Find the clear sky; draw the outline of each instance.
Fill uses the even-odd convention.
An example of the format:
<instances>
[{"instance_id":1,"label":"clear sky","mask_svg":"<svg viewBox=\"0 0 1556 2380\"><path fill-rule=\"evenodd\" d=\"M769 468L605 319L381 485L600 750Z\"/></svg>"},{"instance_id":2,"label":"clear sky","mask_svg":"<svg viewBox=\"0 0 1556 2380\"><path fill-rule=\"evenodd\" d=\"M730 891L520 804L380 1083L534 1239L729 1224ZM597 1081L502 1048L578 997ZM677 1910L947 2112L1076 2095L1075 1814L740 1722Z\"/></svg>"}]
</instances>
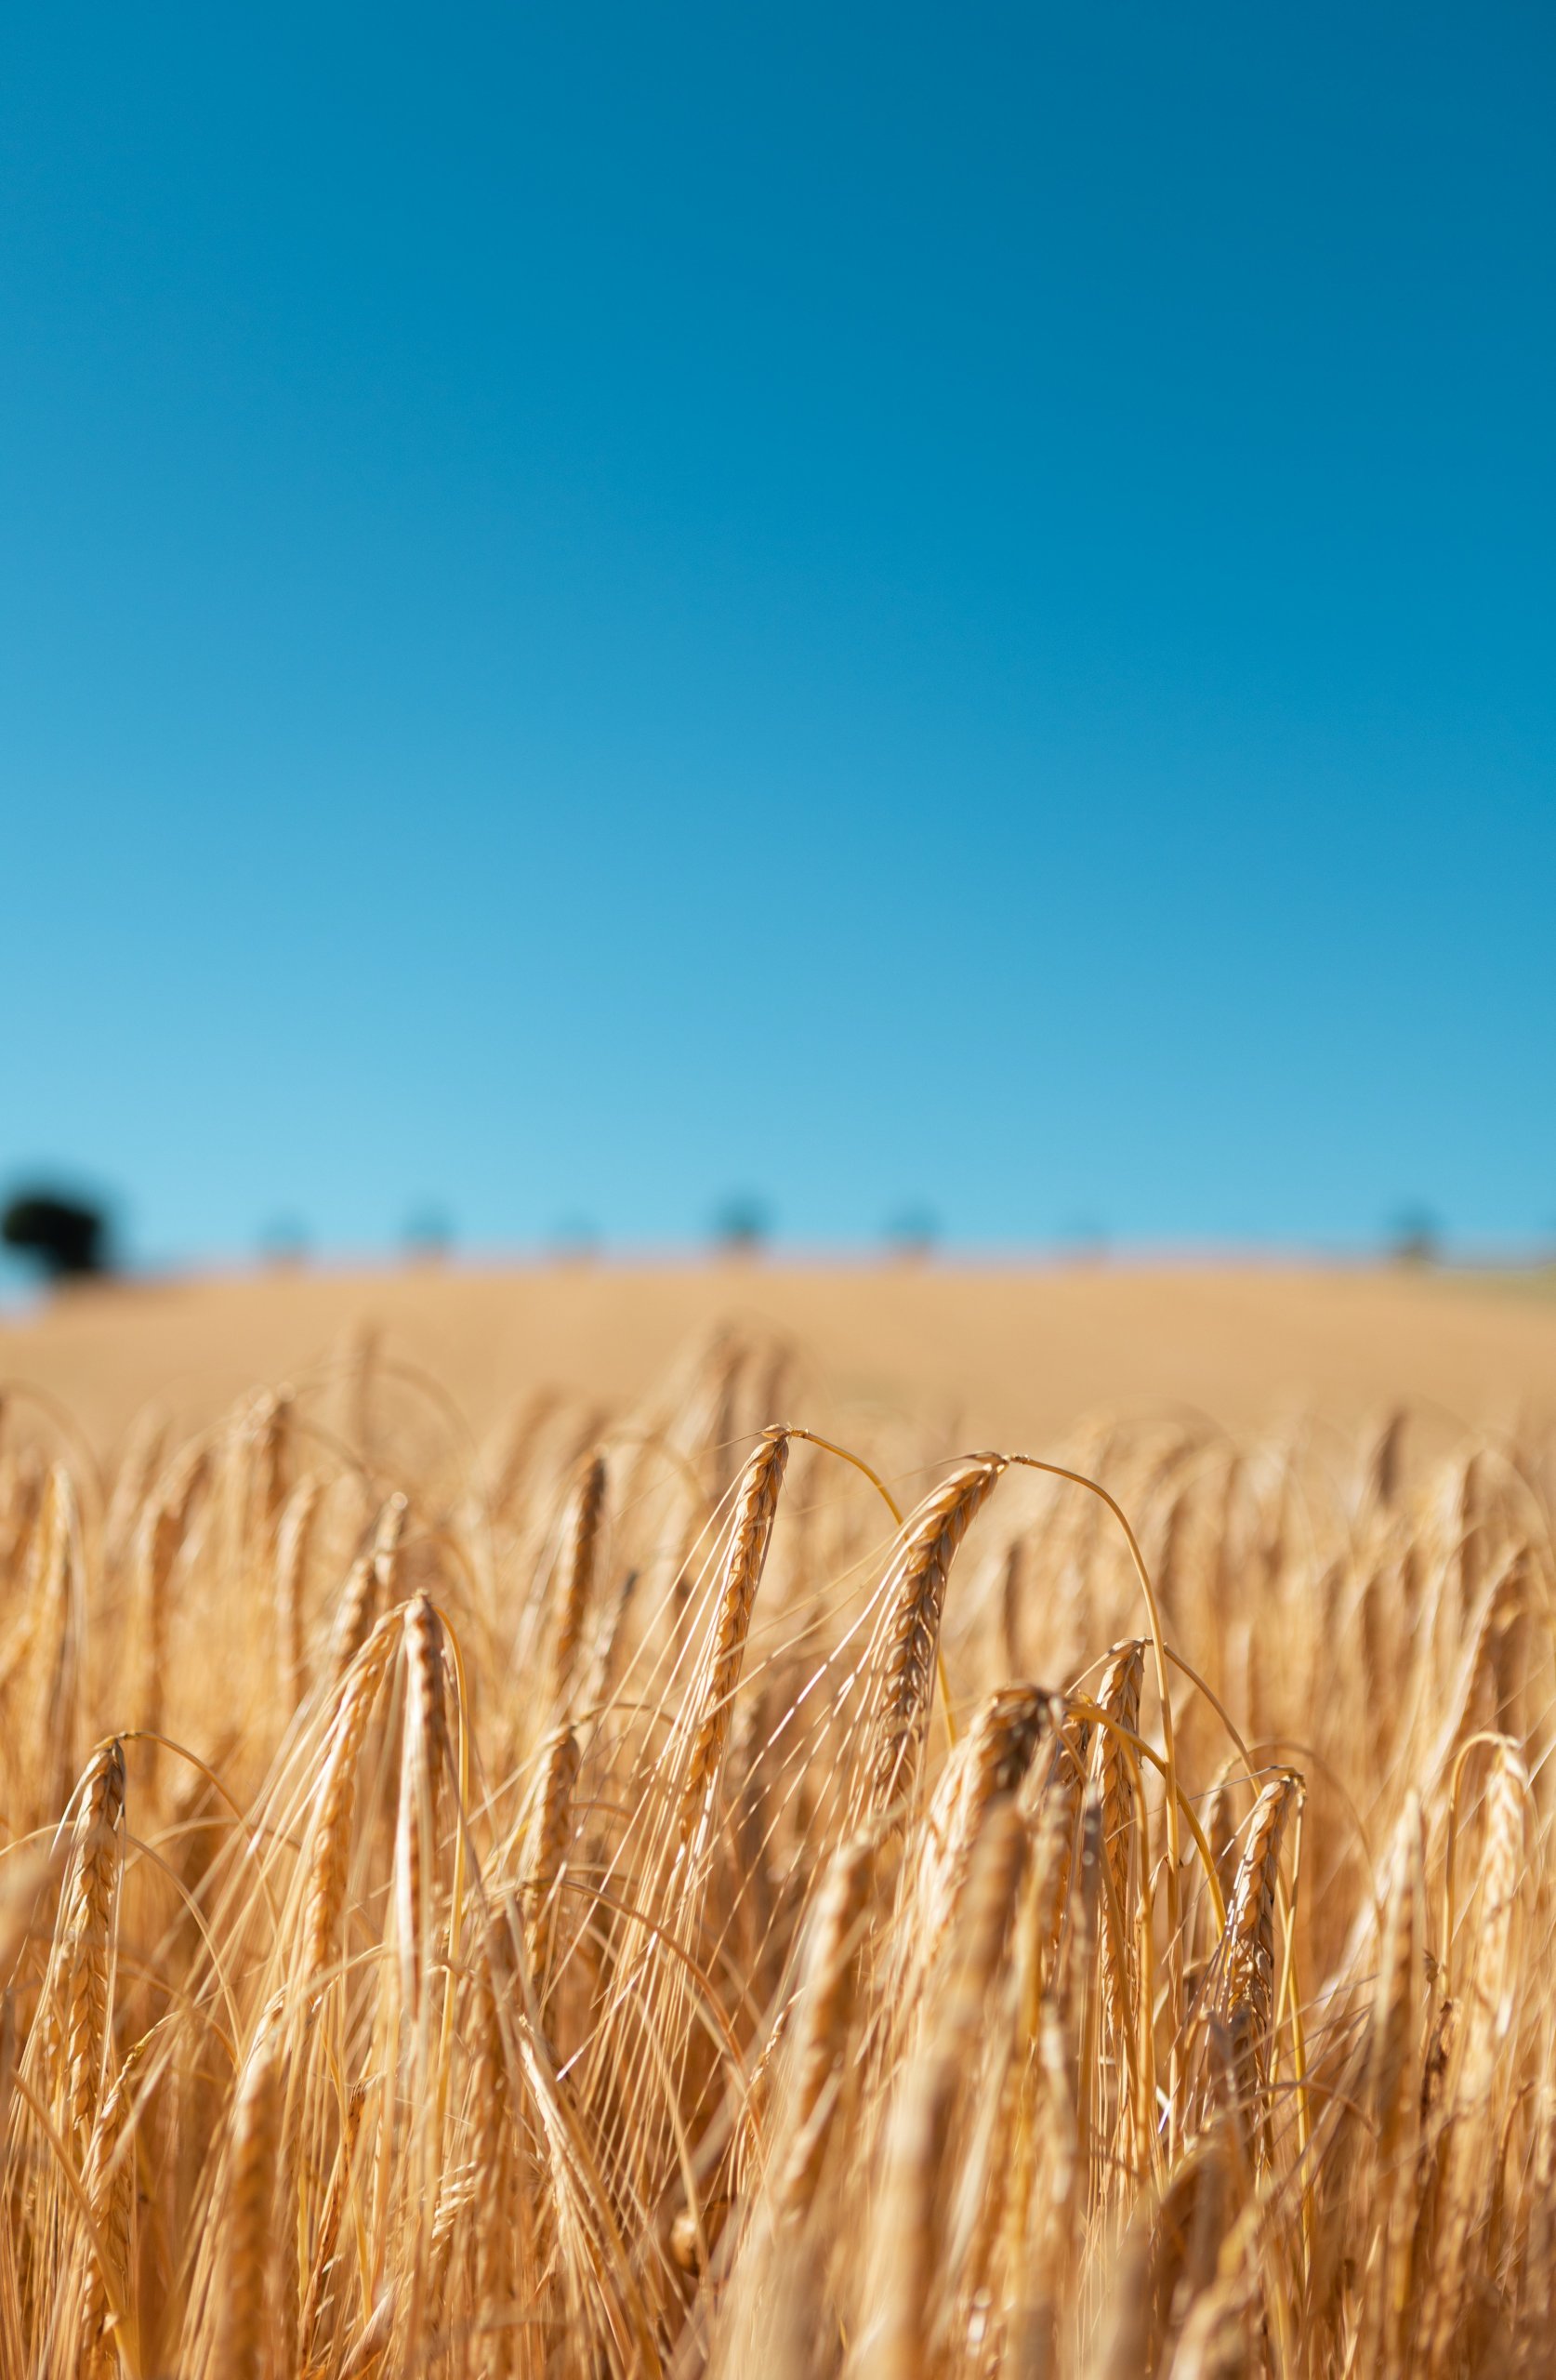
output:
<instances>
[{"instance_id":1,"label":"clear sky","mask_svg":"<svg viewBox=\"0 0 1556 2380\"><path fill-rule=\"evenodd\" d=\"M1407 5L742 6L51 6L7 12L0 57L0 1186L46 1172L110 1189L141 1259L241 1257L284 1217L323 1249L370 1252L432 1204L470 1247L530 1246L585 1222L617 1247L694 1241L727 1193L759 1192L786 1242L864 1246L908 1206L972 1251L1103 1231L1114 1242L1370 1246L1404 1204L1424 1204L1461 1245L1529 1242L1556 1232L1556 32L1546 0Z\"/></svg>"}]
</instances>

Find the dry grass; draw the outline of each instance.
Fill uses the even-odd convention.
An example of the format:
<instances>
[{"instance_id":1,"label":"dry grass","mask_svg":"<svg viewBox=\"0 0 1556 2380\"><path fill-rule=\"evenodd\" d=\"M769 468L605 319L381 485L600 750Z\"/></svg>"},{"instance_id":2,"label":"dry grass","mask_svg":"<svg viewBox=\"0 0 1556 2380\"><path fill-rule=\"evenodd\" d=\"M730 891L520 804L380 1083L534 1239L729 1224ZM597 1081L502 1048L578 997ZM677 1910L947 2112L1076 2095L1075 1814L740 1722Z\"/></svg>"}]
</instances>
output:
<instances>
[{"instance_id":1,"label":"dry grass","mask_svg":"<svg viewBox=\"0 0 1556 2380\"><path fill-rule=\"evenodd\" d=\"M0 1420L0 2092L7 2220L0 2231L0 2370L8 2379L377 2380L838 2373L880 2380L1016 2375L1542 2373L1549 2368L1556 2282L1556 2029L1550 1963L1556 1442L1530 1421L1500 1435L1389 1413L1233 1438L1195 1417L1116 1419L1042 1447L968 1453L929 1421L822 1393L756 1328L713 1334L636 1404L530 1398L476 1447L442 1393L367 1340L191 1432L142 1417L101 1465L50 1409L13 1396Z\"/></svg>"}]
</instances>

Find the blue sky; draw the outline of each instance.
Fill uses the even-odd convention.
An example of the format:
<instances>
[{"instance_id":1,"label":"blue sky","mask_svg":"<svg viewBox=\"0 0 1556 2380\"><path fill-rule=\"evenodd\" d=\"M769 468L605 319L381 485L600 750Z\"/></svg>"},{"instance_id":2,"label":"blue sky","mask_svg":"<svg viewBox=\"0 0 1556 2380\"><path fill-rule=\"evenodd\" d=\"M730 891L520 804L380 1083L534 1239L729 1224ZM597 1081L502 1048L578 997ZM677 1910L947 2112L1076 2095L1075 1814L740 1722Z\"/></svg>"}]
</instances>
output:
<instances>
[{"instance_id":1,"label":"blue sky","mask_svg":"<svg viewBox=\"0 0 1556 2380\"><path fill-rule=\"evenodd\" d=\"M343 1253L389 1246L430 1204L474 1247L530 1246L583 1221L617 1247L694 1241L726 1194L755 1190L794 1244L867 1245L907 1206L970 1251L1102 1231L1116 1243L1365 1247L1417 1203L1462 1245L1525 1244L1556 1233L1556 29L1542 7L837 7L85 9L61 0L0 33L0 1185L47 1173L109 1189L142 1261L240 1257L283 1217Z\"/></svg>"}]
</instances>

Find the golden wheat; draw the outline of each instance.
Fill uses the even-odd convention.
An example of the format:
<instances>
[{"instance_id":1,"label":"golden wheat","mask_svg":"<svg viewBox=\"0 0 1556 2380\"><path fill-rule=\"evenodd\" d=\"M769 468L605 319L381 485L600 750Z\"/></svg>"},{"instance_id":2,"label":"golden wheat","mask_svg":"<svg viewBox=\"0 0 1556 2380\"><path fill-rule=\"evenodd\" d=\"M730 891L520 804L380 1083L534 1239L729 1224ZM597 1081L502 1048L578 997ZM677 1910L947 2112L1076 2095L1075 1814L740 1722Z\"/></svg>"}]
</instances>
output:
<instances>
[{"instance_id":1,"label":"golden wheat","mask_svg":"<svg viewBox=\"0 0 1556 2380\"><path fill-rule=\"evenodd\" d=\"M1556 2000L1548 1975L1556 1887L1556 1446L1535 1426L1422 1454L1410 1420L1233 1445L1196 1418L1095 1424L1035 1474L1016 1452L962 1456L908 1418L806 1409L789 1351L725 1329L634 1413L537 1399L477 1458L375 1338L181 1443L150 1412L98 1473L40 1408L0 1410L0 2372L7 2380L741 2380L770 2372L886 2380L1245 2375L1250 2380L1535 2380L1549 2368L1556 2288Z\"/></svg>"}]
</instances>

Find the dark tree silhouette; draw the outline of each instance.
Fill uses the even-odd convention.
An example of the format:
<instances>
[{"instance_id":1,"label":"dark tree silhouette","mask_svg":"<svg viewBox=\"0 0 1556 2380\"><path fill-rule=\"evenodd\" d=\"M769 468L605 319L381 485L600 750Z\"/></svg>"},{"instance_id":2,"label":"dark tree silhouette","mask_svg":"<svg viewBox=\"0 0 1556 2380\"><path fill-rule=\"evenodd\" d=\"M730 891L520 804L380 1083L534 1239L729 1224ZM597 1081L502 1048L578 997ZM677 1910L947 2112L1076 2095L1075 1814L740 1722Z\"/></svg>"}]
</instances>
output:
<instances>
[{"instance_id":1,"label":"dark tree silhouette","mask_svg":"<svg viewBox=\"0 0 1556 2380\"><path fill-rule=\"evenodd\" d=\"M916 1204L904 1208L890 1221L886 1233L887 1244L893 1256L901 1262L922 1263L930 1256L939 1236L938 1219L928 1207Z\"/></svg>"},{"instance_id":2,"label":"dark tree silhouette","mask_svg":"<svg viewBox=\"0 0 1556 2380\"><path fill-rule=\"evenodd\" d=\"M1436 1217L1424 1206L1413 1205L1401 1211L1394 1219L1389 1240L1389 1253L1392 1262L1404 1266L1426 1267L1438 1263L1441 1253L1440 1234Z\"/></svg>"},{"instance_id":3,"label":"dark tree silhouette","mask_svg":"<svg viewBox=\"0 0 1556 2380\"><path fill-rule=\"evenodd\" d=\"M451 1216L442 1207L430 1202L416 1209L407 1220L402 1235L402 1242L406 1254L414 1261L425 1263L441 1260L448 1256L454 1244L455 1233Z\"/></svg>"},{"instance_id":4,"label":"dark tree silhouette","mask_svg":"<svg viewBox=\"0 0 1556 2380\"><path fill-rule=\"evenodd\" d=\"M40 1189L14 1197L0 1214L0 1238L9 1247L32 1258L51 1279L101 1275L109 1270L107 1217L92 1204Z\"/></svg>"},{"instance_id":5,"label":"dark tree silhouette","mask_svg":"<svg viewBox=\"0 0 1556 2380\"><path fill-rule=\"evenodd\" d=\"M769 1215L764 1202L755 1195L743 1193L727 1197L721 1204L713 1219L713 1236L716 1249L727 1255L752 1255L759 1250L768 1234Z\"/></svg>"}]
</instances>

